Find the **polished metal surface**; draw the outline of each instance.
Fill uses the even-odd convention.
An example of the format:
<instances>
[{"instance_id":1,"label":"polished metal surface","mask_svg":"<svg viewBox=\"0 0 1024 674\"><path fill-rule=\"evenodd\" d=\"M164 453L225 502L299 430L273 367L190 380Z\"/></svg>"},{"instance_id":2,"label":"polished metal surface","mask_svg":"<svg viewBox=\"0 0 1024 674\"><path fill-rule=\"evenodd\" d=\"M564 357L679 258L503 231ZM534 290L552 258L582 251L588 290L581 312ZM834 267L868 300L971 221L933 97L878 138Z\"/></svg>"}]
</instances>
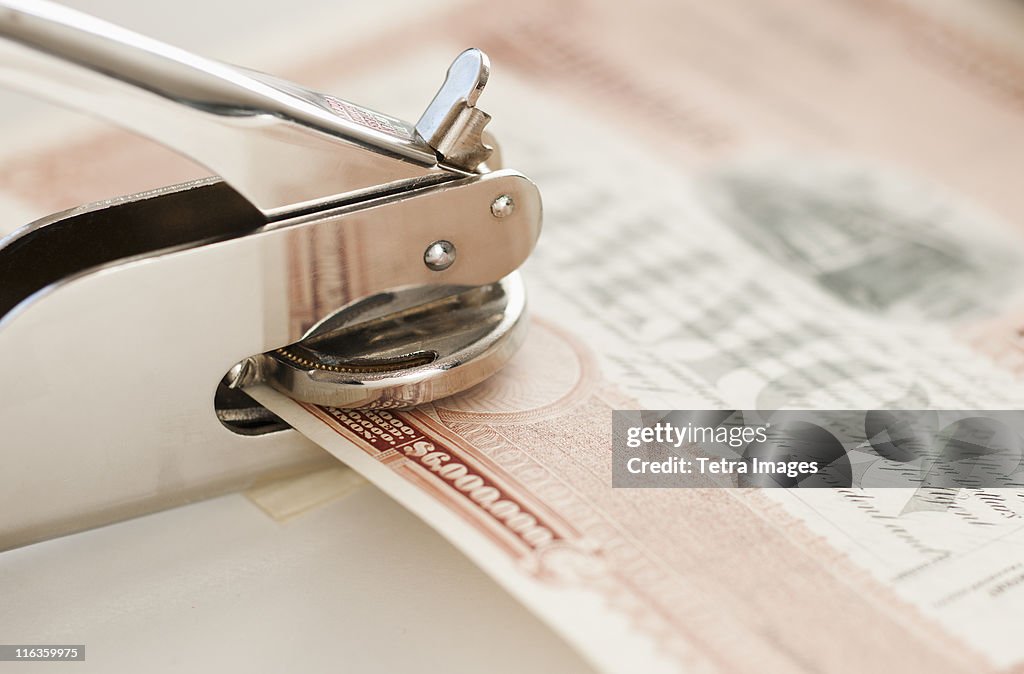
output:
<instances>
[{"instance_id":1,"label":"polished metal surface","mask_svg":"<svg viewBox=\"0 0 1024 674\"><path fill-rule=\"evenodd\" d=\"M453 244L446 240L439 240L428 246L424 254L424 262L428 268L434 271L442 271L454 264L457 252Z\"/></svg>"},{"instance_id":2,"label":"polished metal surface","mask_svg":"<svg viewBox=\"0 0 1024 674\"><path fill-rule=\"evenodd\" d=\"M137 268L157 267L166 287L144 289L155 296L191 288L201 295L221 297L223 317L212 322L217 326L237 315L241 307L257 299L267 347L239 353L239 358L299 341L341 309L374 295L402 288L440 288L446 290L491 284L514 272L528 257L540 232L541 204L535 185L516 171L502 170L274 222L250 233L223 241L192 244L115 259L78 270L64 270L63 276L39 289L27 288L24 296L9 303L13 307L0 318L0 338L15 330L42 307L60 303L53 298L80 293L101 279L123 278L126 288L114 293L114 298L136 290L127 287ZM104 203L70 211L63 217L46 218L44 226L29 226L0 242L0 261L4 270L13 266L34 237L61 231L60 223L82 212L94 214L110 205ZM422 262L423 250L432 242L443 239L455 242L460 253L457 261L444 271L431 270ZM488 211L495 194L512 193L520 205L515 217L494 222ZM202 272L205 277L218 276L218 284L204 291L175 275L196 276L186 261L194 264L224 267ZM235 296L225 295L219 276L244 275L247 284ZM174 196L210 189L217 183L198 181L166 192ZM170 221L176 219L170 211L185 201L179 197L160 204ZM124 199L124 204L134 204L165 194L165 190ZM55 326L66 322L80 312L70 305ZM218 257L217 250L237 250L240 257ZM102 249L104 232L97 228L93 241ZM240 256L249 249L261 251L252 261ZM143 230L158 225L142 219L134 225ZM61 236L78 235L73 226ZM60 240L50 240L49 246L62 246ZM101 350L104 343L98 340L92 347ZM87 336L79 332L78 343Z\"/></svg>"},{"instance_id":3,"label":"polished metal surface","mask_svg":"<svg viewBox=\"0 0 1024 674\"><path fill-rule=\"evenodd\" d=\"M108 517L129 516L161 494L205 494L217 481L196 485L197 476L237 473L240 466L264 466L306 445L274 418L240 391L263 380L303 401L340 406L409 406L464 390L496 372L518 348L525 331L525 295L517 272L541 233L541 200L535 184L515 171L501 169L481 131L489 117L473 107L488 76L487 59L477 49L463 52L417 126L257 73L212 62L45 1L0 0L0 83L97 115L156 139L214 169L221 176L75 208L24 227L0 242L0 417L7 474L30 477L6 482L0 493L0 513L18 513L20 504L33 503L28 516L0 515L0 549L68 530L46 530L64 512L106 493ZM59 489L59 502L44 498Z\"/></svg>"},{"instance_id":4,"label":"polished metal surface","mask_svg":"<svg viewBox=\"0 0 1024 674\"><path fill-rule=\"evenodd\" d=\"M292 345L320 329L331 330L341 309L382 293L422 287L416 301L433 301L461 288L493 285L514 272L530 252L539 233L541 203L533 183L513 171L498 171L370 202L297 217L249 234L198 245L186 244L108 262L74 272L25 296L0 318L0 417L6 474L23 477L5 481L0 494L0 515L0 548L26 542L75 504L94 503L97 493L108 494L111 518L132 505L173 489L188 499L198 474L228 473L296 450L303 444L294 433L247 436L234 433L218 419L213 403L220 380L232 367L252 356ZM441 237L455 242L461 252L455 264L441 273L429 270L421 260L425 246ZM59 217L40 227L30 227L0 245L0 276L33 234L51 229L71 236L76 228L61 229ZM173 209L181 194L196 194L197 204L219 184L204 181L143 199L167 199L162 208ZM497 222L488 210L499 194L514 194L518 206L514 216ZM163 221L140 219L137 227L163 227ZM367 321L398 308L364 312ZM82 210L89 216L102 211L102 205ZM428 385L417 385L420 393L432 395ZM60 499L41 498L46 493L60 493ZM31 516L25 515L27 503L35 504Z\"/></svg>"},{"instance_id":5,"label":"polished metal surface","mask_svg":"<svg viewBox=\"0 0 1024 674\"><path fill-rule=\"evenodd\" d=\"M474 170L491 155L492 148L486 144L482 136L484 129L491 116L474 107L489 77L489 61L484 53L476 49L468 49L458 56L448 69L446 80L417 123L416 131L450 165L469 170Z\"/></svg>"},{"instance_id":6,"label":"polished metal surface","mask_svg":"<svg viewBox=\"0 0 1024 674\"><path fill-rule=\"evenodd\" d=\"M510 195L500 195L491 205L491 212L494 217L501 218L511 215L515 207L515 203Z\"/></svg>"},{"instance_id":7,"label":"polished metal surface","mask_svg":"<svg viewBox=\"0 0 1024 674\"><path fill-rule=\"evenodd\" d=\"M396 295L380 296L366 300L388 311L384 316L322 331L297 344L251 358L233 372L231 385L244 388L263 381L294 398L316 404L347 408L403 408L452 395L480 383L498 371L518 349L526 333L525 294L519 274L515 272L498 283L482 286L402 309L391 306L402 302ZM364 308L357 304L350 309L358 314Z\"/></svg>"}]
</instances>

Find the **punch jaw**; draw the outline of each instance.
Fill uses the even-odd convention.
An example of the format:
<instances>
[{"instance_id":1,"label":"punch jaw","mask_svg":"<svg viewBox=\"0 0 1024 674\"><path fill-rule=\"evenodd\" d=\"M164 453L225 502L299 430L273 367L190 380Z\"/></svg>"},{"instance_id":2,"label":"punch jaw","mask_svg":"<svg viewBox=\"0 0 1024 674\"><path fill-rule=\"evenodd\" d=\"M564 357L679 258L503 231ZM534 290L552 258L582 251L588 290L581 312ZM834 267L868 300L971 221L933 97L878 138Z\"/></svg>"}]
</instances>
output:
<instances>
[{"instance_id":1,"label":"punch jaw","mask_svg":"<svg viewBox=\"0 0 1024 674\"><path fill-rule=\"evenodd\" d=\"M432 301L413 301L411 308L401 308L406 299L399 293L377 296L390 313L322 331L300 343L247 359L231 369L225 379L226 386L243 390L264 382L293 398L307 403L344 408L405 408L458 393L483 381L497 372L521 346L526 332L524 287L517 272L498 282L441 297ZM349 310L357 315L363 308L356 304Z\"/></svg>"},{"instance_id":2,"label":"punch jaw","mask_svg":"<svg viewBox=\"0 0 1024 674\"><path fill-rule=\"evenodd\" d=\"M525 334L525 293L517 270L533 249L540 232L541 200L532 182L514 171L500 170L389 199L367 209L339 209L337 216L320 216L310 223L312 240L335 241L337 246L316 250L295 240L290 258L293 297L311 299L299 305L289 298L293 327L289 341L234 365L222 383L235 390L266 382L299 401L338 407L409 407L465 390L497 372L517 350ZM440 247L448 257L431 255ZM323 314L323 306L341 308Z\"/></svg>"}]
</instances>

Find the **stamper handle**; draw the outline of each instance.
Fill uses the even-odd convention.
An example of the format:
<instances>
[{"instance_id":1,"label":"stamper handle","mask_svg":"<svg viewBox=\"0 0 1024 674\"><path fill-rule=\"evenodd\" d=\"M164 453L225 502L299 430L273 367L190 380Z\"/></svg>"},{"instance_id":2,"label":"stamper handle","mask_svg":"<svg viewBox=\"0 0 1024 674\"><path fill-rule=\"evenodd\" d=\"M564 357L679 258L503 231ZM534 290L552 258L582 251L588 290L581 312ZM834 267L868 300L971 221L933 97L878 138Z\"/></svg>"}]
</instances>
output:
<instances>
[{"instance_id":1,"label":"stamper handle","mask_svg":"<svg viewBox=\"0 0 1024 674\"><path fill-rule=\"evenodd\" d=\"M0 0L0 84L94 115L151 138L210 168L270 218L324 204L392 190L405 181L431 182L455 178L474 168L463 162L444 165L444 157L407 122L266 75L207 59L46 0Z\"/></svg>"}]
</instances>

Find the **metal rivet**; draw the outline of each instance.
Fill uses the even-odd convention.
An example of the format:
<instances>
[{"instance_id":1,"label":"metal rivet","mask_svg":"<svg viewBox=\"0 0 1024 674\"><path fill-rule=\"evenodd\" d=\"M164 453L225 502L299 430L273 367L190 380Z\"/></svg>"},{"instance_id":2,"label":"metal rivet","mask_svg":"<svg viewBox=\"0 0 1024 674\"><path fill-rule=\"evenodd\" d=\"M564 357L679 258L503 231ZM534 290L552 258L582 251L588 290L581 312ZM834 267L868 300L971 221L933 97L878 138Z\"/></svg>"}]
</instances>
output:
<instances>
[{"instance_id":1,"label":"metal rivet","mask_svg":"<svg viewBox=\"0 0 1024 674\"><path fill-rule=\"evenodd\" d=\"M490 209L493 216L497 218L503 218L513 213L515 205L511 195L504 194L496 198L491 204Z\"/></svg>"},{"instance_id":2,"label":"metal rivet","mask_svg":"<svg viewBox=\"0 0 1024 674\"><path fill-rule=\"evenodd\" d=\"M423 257L425 263L428 268L434 271L442 271L448 268L454 263L456 256L456 250L454 245L450 242L446 240L439 240L429 245L426 250Z\"/></svg>"}]
</instances>

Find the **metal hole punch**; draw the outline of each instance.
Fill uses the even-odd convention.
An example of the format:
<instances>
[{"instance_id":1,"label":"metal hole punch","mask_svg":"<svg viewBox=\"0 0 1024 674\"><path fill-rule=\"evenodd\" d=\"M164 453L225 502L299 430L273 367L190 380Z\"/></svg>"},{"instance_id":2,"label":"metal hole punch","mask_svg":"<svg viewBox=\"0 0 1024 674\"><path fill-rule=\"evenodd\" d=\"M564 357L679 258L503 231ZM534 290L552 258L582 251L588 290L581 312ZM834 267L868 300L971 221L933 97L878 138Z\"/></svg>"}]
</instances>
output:
<instances>
[{"instance_id":1,"label":"metal hole punch","mask_svg":"<svg viewBox=\"0 0 1024 674\"><path fill-rule=\"evenodd\" d=\"M217 177L80 207L25 226L0 243L0 422L18 425L27 452L63 441L45 421L54 408L74 409L79 428L102 429L103 443L153 442L154 432L185 434L191 443L224 443L221 421L240 432L258 432L259 420L235 394L262 381L304 402L345 407L408 407L455 393L483 381L507 362L523 340L525 296L517 270L532 251L540 231L541 201L536 186L521 173L497 167L497 153L484 127L491 118L475 106L490 74L487 57L471 48L456 57L438 93L415 124L254 71L212 61L42 0L0 0L0 84L85 112L147 136L209 168Z\"/></svg>"}]
</instances>

